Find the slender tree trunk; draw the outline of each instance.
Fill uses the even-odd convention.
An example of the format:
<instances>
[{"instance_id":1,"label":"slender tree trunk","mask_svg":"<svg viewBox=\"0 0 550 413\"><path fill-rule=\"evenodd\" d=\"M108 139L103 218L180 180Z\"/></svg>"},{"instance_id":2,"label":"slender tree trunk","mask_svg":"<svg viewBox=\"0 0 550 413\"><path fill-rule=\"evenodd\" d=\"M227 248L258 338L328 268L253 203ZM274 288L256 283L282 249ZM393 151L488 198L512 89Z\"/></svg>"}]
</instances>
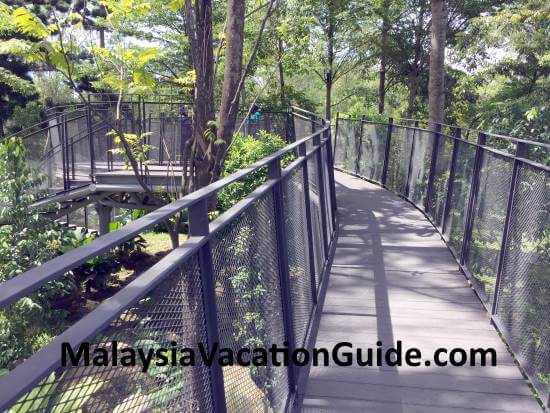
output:
<instances>
[{"instance_id":1,"label":"slender tree trunk","mask_svg":"<svg viewBox=\"0 0 550 413\"><path fill-rule=\"evenodd\" d=\"M448 11L446 0L431 0L432 21L431 26L431 45L430 58L429 81L429 119L432 124L437 123L443 123L444 117L445 93L445 51Z\"/></svg>"},{"instance_id":2,"label":"slender tree trunk","mask_svg":"<svg viewBox=\"0 0 550 413\"><path fill-rule=\"evenodd\" d=\"M193 107L193 142L189 154L189 178L186 183L185 191L189 192L209 184L210 180L209 167L211 161L209 151L209 137L215 136L216 131L212 123L215 119L214 98L214 64L212 34L212 5L210 0L202 1L185 1L186 31L189 39L193 66L196 77L195 93Z\"/></svg>"},{"instance_id":3,"label":"slender tree trunk","mask_svg":"<svg viewBox=\"0 0 550 413\"><path fill-rule=\"evenodd\" d=\"M384 13L383 19L381 38L380 61L379 84L379 109L378 107L379 115L383 113L385 109L385 102L386 80L386 67L387 51L388 43L389 23L387 18ZM382 12L387 13L387 8ZM384 2L384 5L387 5L387 2Z\"/></svg>"},{"instance_id":4,"label":"slender tree trunk","mask_svg":"<svg viewBox=\"0 0 550 413\"><path fill-rule=\"evenodd\" d=\"M284 68L282 60L284 51L282 39L278 36L278 68L279 76L280 96L281 104L284 105L286 104L285 87L284 72Z\"/></svg>"},{"instance_id":5,"label":"slender tree trunk","mask_svg":"<svg viewBox=\"0 0 550 413\"><path fill-rule=\"evenodd\" d=\"M327 32L327 66L325 76L326 97L325 98L325 117L328 121L331 119L332 97L332 93L334 65L334 28L331 14L328 20L329 20Z\"/></svg>"},{"instance_id":6,"label":"slender tree trunk","mask_svg":"<svg viewBox=\"0 0 550 413\"><path fill-rule=\"evenodd\" d=\"M408 99L407 114L407 118L411 118L414 113L414 105L417 93L418 75L414 69L409 75L409 92Z\"/></svg>"},{"instance_id":7,"label":"slender tree trunk","mask_svg":"<svg viewBox=\"0 0 550 413\"><path fill-rule=\"evenodd\" d=\"M239 85L241 80L243 65L244 26L245 14L245 4L244 0L228 0L227 5L227 14L225 35L227 42L225 57L224 79L223 80L221 100L219 112L218 144L215 149L217 154L218 162L214 165L213 176L214 180L221 172L221 161L224 154L232 139L237 117L239 105L240 95Z\"/></svg>"},{"instance_id":8,"label":"slender tree trunk","mask_svg":"<svg viewBox=\"0 0 550 413\"><path fill-rule=\"evenodd\" d=\"M4 138L5 137L4 128L4 122L2 118L0 116L0 138Z\"/></svg>"},{"instance_id":9,"label":"slender tree trunk","mask_svg":"<svg viewBox=\"0 0 550 413\"><path fill-rule=\"evenodd\" d=\"M420 11L418 18L418 22L415 29L415 45L413 62L409 78L409 92L407 112L407 118L412 118L414 111L414 107L418 86L418 80L420 75L422 63L422 34L424 23L424 14L425 10L422 5Z\"/></svg>"},{"instance_id":10,"label":"slender tree trunk","mask_svg":"<svg viewBox=\"0 0 550 413\"><path fill-rule=\"evenodd\" d=\"M105 48L105 30L104 28L100 28L99 31L99 44L100 48Z\"/></svg>"}]
</instances>

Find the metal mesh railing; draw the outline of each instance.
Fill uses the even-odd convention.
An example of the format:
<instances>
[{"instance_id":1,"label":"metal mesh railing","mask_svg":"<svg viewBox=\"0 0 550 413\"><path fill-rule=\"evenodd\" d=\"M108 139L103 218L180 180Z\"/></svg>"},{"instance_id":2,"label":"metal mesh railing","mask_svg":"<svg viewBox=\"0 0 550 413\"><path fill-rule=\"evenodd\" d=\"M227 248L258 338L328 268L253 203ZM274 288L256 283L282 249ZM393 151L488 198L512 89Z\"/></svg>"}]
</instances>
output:
<instances>
[{"instance_id":1,"label":"metal mesh railing","mask_svg":"<svg viewBox=\"0 0 550 413\"><path fill-rule=\"evenodd\" d=\"M295 109L315 133L303 131L306 136L261 161L134 221L123 227L0 284L0 309L8 308L35 291L57 282L91 257L97 257L184 211L189 221L189 238L159 261L25 360L13 360L11 371L0 377L0 410L14 412L138 412L193 411L272 412L288 410L296 395L296 385L300 372L292 364L279 366L267 355L265 365L241 365L223 361L229 349L236 358L241 350L249 353L243 358L251 361L257 348L267 350L274 345L291 351L309 344L321 279L325 282L330 256L335 244L336 212L330 128L324 120L310 113ZM262 184L210 223L208 212L209 200L220 190L257 172L268 169L268 175ZM104 365L85 365L85 355L73 366L62 366L61 344L66 342L76 355L81 344L89 344L90 358L100 357ZM148 369L138 356L126 365L121 357L132 349L135 353L152 354ZM282 170L280 162L291 154L296 155L291 164ZM215 355L212 364L202 362L202 351Z\"/></svg>"},{"instance_id":2,"label":"metal mesh railing","mask_svg":"<svg viewBox=\"0 0 550 413\"><path fill-rule=\"evenodd\" d=\"M529 154L548 149L548 145L478 132L476 143L471 130L464 140L460 128L447 125L426 129L419 128L419 122L405 120L404 125L384 124L357 119L338 117L335 140L335 167L360 176L382 185L407 199L425 213L440 233L504 336L544 403L548 403L550 388L550 275L548 268L550 261L550 167L529 159Z\"/></svg>"},{"instance_id":3,"label":"metal mesh railing","mask_svg":"<svg viewBox=\"0 0 550 413\"><path fill-rule=\"evenodd\" d=\"M154 366L145 371L138 367L124 367L122 358L115 367L112 362L115 352L123 355L126 348L141 348L145 353L165 347L167 357L174 343L191 344L206 341L206 330L203 312L202 289L197 259L193 257L180 267L176 267L162 284L146 295L109 324L89 342L92 350L100 349L105 352L105 367L87 366L82 362L77 366L56 368L37 386L11 407L10 412L77 412L88 411L98 412L163 411L212 411L210 381L207 369L202 363L193 367L175 366Z\"/></svg>"}]
</instances>

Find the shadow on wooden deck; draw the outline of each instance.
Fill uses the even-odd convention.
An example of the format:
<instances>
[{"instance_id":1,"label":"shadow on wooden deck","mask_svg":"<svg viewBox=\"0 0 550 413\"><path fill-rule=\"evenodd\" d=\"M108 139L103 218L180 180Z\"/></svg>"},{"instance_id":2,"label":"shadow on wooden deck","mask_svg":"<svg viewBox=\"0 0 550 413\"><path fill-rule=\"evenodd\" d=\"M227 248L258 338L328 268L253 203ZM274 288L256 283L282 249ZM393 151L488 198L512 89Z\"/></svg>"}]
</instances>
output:
<instances>
[{"instance_id":1,"label":"shadow on wooden deck","mask_svg":"<svg viewBox=\"0 0 550 413\"><path fill-rule=\"evenodd\" d=\"M338 241L318 326L315 347L326 347L329 351L339 342L349 341L356 347L377 349L377 341L381 341L383 349L394 346L398 340L402 341L403 353L409 348L416 347L422 351L422 365L395 367L385 365L380 367L341 366L313 367L303 373L297 404L305 412L381 412L385 413L464 412L537 412L541 411L507 349L490 322L490 318L463 276L439 235L421 213L400 198L381 188L354 177L336 171L340 224ZM438 367L425 365L426 360L432 361L434 351L441 346L447 349L494 348L497 355L497 366Z\"/></svg>"}]
</instances>

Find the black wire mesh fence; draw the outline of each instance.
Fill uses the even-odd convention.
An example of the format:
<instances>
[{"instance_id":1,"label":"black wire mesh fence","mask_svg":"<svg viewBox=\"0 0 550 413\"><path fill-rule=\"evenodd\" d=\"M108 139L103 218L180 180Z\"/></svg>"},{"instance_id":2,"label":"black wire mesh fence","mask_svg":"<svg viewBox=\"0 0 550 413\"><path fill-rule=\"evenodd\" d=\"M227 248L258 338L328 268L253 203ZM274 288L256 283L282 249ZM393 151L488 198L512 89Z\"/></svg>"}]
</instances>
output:
<instances>
[{"instance_id":1,"label":"black wire mesh fence","mask_svg":"<svg viewBox=\"0 0 550 413\"><path fill-rule=\"evenodd\" d=\"M548 149L544 144L477 132L477 142L472 131L467 129L465 137L460 128L447 125L423 129L417 121L405 120L404 125L384 124L358 119L338 117L336 126L335 147L335 167L382 185L408 200L426 214L443 238L484 304L540 396L543 403L548 403L550 388L550 275L548 268L550 261L550 168L540 161L540 153ZM528 159L533 152L538 157Z\"/></svg>"},{"instance_id":2,"label":"black wire mesh fence","mask_svg":"<svg viewBox=\"0 0 550 413\"><path fill-rule=\"evenodd\" d=\"M325 278L335 241L336 213L330 129L320 117L298 110L297 117L303 118L310 131L304 130L305 137L249 167L132 222L124 227L12 279L0 286L0 308L5 308L66 274L90 257L99 255L185 210L189 220L189 238L183 243L41 349L0 378L0 410L14 412L163 412L167 411L186 412L274 412L289 409L295 398L300 369L273 363L270 356L266 365L207 365L201 360L199 344L209 353L217 347L234 350L249 349L251 360L253 349L276 347L292 350L309 344L320 284ZM208 218L208 201L217 191L261 169L268 169L267 179L246 197L211 222ZM76 354L79 344L88 342L92 351L106 352L105 366L85 365L84 357L74 366L62 367L60 347L66 341ZM131 348L145 353L164 348L168 363L159 366L154 361L146 370L140 361L131 367L113 364L115 347L119 354ZM280 161L291 152L296 155L293 162L282 170ZM182 348L193 350L195 357L192 363Z\"/></svg>"}]
</instances>

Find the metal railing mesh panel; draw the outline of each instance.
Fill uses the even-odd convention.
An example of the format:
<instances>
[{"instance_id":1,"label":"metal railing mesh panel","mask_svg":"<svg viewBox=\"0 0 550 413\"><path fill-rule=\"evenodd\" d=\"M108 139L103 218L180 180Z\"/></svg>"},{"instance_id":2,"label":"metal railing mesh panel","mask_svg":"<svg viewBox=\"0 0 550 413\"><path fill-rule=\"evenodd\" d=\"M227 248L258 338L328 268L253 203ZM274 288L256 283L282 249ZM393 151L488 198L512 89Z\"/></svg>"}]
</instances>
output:
<instances>
[{"instance_id":1,"label":"metal railing mesh panel","mask_svg":"<svg viewBox=\"0 0 550 413\"><path fill-rule=\"evenodd\" d=\"M330 192L329 171L327 160L327 153L326 146L321 147L322 161L322 168L325 199L324 199L326 215L326 223L327 233L330 234L333 232L332 218L332 214L330 202Z\"/></svg>"},{"instance_id":2,"label":"metal railing mesh panel","mask_svg":"<svg viewBox=\"0 0 550 413\"><path fill-rule=\"evenodd\" d=\"M229 226L216 235L213 244L213 261L216 284L220 346L231 348L236 352L241 348L269 347L274 343L282 347L285 337L282 314L281 292L278 267L278 253L276 245L272 195L268 194L256 202L233 220ZM267 367L223 366L225 394L228 411L239 412L281 410L286 400L288 388L286 367L273 367L270 359Z\"/></svg>"},{"instance_id":3,"label":"metal railing mesh panel","mask_svg":"<svg viewBox=\"0 0 550 413\"><path fill-rule=\"evenodd\" d=\"M310 199L311 223L312 224L313 240L316 279L317 286L319 286L321 282L320 273L321 275L325 259L323 247L323 241L321 207L321 201L318 188L317 167L317 157L313 157L308 160L308 171Z\"/></svg>"},{"instance_id":4,"label":"metal railing mesh panel","mask_svg":"<svg viewBox=\"0 0 550 413\"><path fill-rule=\"evenodd\" d=\"M361 142L361 146L359 166L359 174L375 181L380 181L382 176L384 153L386 142L386 129L385 125L363 122L363 130Z\"/></svg>"},{"instance_id":5,"label":"metal railing mesh panel","mask_svg":"<svg viewBox=\"0 0 550 413\"><path fill-rule=\"evenodd\" d=\"M85 366L82 361L78 367L59 368L11 407L10 412L105 412L170 411L184 412L199 411L212 411L210 383L208 369L199 362L196 367L180 366L178 354L175 365L160 366L152 365L145 373L140 366L126 367L120 365L103 367ZM206 342L202 298L202 288L196 259L192 259L172 273L164 282L116 319L90 342L90 353L93 358L93 349L103 349L112 354L113 340L117 342L119 357L124 356L123 349L129 347L145 350L162 348L171 349L173 342L194 348L197 342Z\"/></svg>"},{"instance_id":6,"label":"metal railing mesh panel","mask_svg":"<svg viewBox=\"0 0 550 413\"><path fill-rule=\"evenodd\" d=\"M433 134L429 132L420 130L407 130L407 136L411 135L415 145L411 147L411 156L409 161L408 196L417 206L423 206L427 190L428 176L430 172L430 167L433 139Z\"/></svg>"},{"instance_id":7,"label":"metal railing mesh panel","mask_svg":"<svg viewBox=\"0 0 550 413\"><path fill-rule=\"evenodd\" d=\"M443 217L447 193L448 182L449 178L451 164L452 152L454 140L451 138L441 134L439 142L434 174L434 182L432 196L430 200L430 214L435 223L438 227L442 226Z\"/></svg>"},{"instance_id":8,"label":"metal railing mesh panel","mask_svg":"<svg viewBox=\"0 0 550 413\"><path fill-rule=\"evenodd\" d=\"M407 179L414 131L412 129L401 127L394 127L391 141L390 152L390 156L388 162L388 170L387 183L388 187L400 194L406 194Z\"/></svg>"},{"instance_id":9,"label":"metal railing mesh panel","mask_svg":"<svg viewBox=\"0 0 550 413\"><path fill-rule=\"evenodd\" d=\"M513 161L505 159L486 151L483 155L483 161L479 176L479 186L473 213L473 225L470 246L467 257L467 265L473 276L472 281L477 284L477 289L483 299L488 302L492 301L496 277L499 253L502 239L512 172Z\"/></svg>"},{"instance_id":10,"label":"metal railing mesh panel","mask_svg":"<svg viewBox=\"0 0 550 413\"><path fill-rule=\"evenodd\" d=\"M357 151L356 144L359 140L360 128L360 121L347 120L341 122L338 126L338 134L336 138L335 161L334 160L335 167L351 171L355 171L355 162Z\"/></svg>"},{"instance_id":11,"label":"metal railing mesh panel","mask_svg":"<svg viewBox=\"0 0 550 413\"><path fill-rule=\"evenodd\" d=\"M547 148L522 143L527 146L523 152L520 143L496 148L490 147L497 141L480 132L477 143L457 128L444 128L440 134L416 127L396 126L375 127L376 139L370 123L355 119L339 118L334 156L336 167L384 185L426 212L440 232L487 309L494 314L494 318L521 365L545 403L549 400L550 370L550 274L550 186L547 167L523 158L535 150L539 152ZM436 136L439 136L437 151L432 151ZM390 147L382 137L390 133ZM374 144L374 140L385 143L383 148ZM522 155L511 155L515 148ZM363 122L363 135L359 132ZM504 153L493 150L506 149ZM383 172L378 174L381 164Z\"/></svg>"},{"instance_id":12,"label":"metal railing mesh panel","mask_svg":"<svg viewBox=\"0 0 550 413\"><path fill-rule=\"evenodd\" d=\"M309 321L313 307L309 262L308 239L306 224L305 199L302 169L298 168L285 178L283 185L283 198L285 214L285 225L287 240L290 286L293 314L295 341L296 347L304 347Z\"/></svg>"},{"instance_id":13,"label":"metal railing mesh panel","mask_svg":"<svg viewBox=\"0 0 550 413\"><path fill-rule=\"evenodd\" d=\"M456 256L461 257L461 247L464 239L465 223L471 185L476 148L472 145L462 142L458 142L458 152L453 182L448 216L446 217L447 223L444 235L447 239L450 246Z\"/></svg>"},{"instance_id":14,"label":"metal railing mesh panel","mask_svg":"<svg viewBox=\"0 0 550 413\"><path fill-rule=\"evenodd\" d=\"M510 225L508 244L502 280L500 285L497 315L501 328L513 350L518 356L523 367L541 394L543 401L549 399L550 365L550 277L549 273L550 261L550 207L549 174L528 165L524 165L520 167L514 199L513 209L514 213Z\"/></svg>"}]
</instances>

